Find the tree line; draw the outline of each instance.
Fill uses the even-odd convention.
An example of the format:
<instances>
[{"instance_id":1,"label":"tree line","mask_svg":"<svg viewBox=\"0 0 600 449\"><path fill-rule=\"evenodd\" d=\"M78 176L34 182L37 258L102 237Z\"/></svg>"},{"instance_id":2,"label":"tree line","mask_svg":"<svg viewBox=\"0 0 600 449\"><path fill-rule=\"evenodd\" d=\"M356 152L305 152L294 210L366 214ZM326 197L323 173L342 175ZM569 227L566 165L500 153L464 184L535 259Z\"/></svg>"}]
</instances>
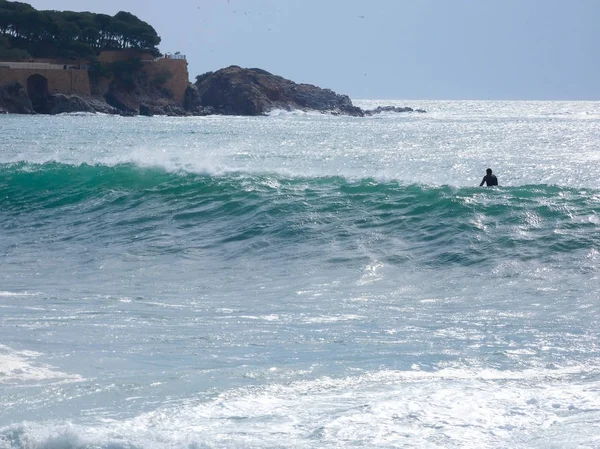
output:
<instances>
[{"instance_id":1,"label":"tree line","mask_svg":"<svg viewBox=\"0 0 600 449\"><path fill-rule=\"evenodd\" d=\"M19 55L21 59L27 57L66 58L91 58L103 50L133 49L152 52L155 56L161 55L157 48L161 40L153 27L129 12L120 11L113 16L88 12L57 11L49 10L38 11L27 3L0 0L0 57L3 53Z\"/></svg>"}]
</instances>

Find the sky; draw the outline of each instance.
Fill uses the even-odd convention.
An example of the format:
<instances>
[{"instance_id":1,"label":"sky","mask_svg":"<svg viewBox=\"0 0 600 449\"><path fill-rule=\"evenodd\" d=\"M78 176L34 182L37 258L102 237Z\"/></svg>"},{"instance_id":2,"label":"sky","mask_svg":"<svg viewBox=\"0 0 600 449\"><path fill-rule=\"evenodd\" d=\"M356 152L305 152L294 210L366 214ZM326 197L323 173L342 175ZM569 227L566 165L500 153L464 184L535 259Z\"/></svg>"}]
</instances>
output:
<instances>
[{"instance_id":1,"label":"sky","mask_svg":"<svg viewBox=\"0 0 600 449\"><path fill-rule=\"evenodd\" d=\"M232 65L260 68L300 83L308 83L349 95L352 99L465 100L600 100L600 0L169 0L22 0L38 9L88 11L113 15L121 10L131 12L154 27L163 40L159 48L163 53L179 51L187 57L191 82L198 75Z\"/></svg>"}]
</instances>

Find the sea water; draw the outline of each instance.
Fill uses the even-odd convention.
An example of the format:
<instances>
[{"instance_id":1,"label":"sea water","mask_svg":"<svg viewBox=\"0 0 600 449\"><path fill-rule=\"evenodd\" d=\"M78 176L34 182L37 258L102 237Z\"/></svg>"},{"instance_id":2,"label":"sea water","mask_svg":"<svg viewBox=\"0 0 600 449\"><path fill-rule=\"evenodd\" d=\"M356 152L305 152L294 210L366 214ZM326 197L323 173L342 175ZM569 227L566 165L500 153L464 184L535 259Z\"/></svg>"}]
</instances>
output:
<instances>
[{"instance_id":1,"label":"sea water","mask_svg":"<svg viewBox=\"0 0 600 449\"><path fill-rule=\"evenodd\" d=\"M385 114L364 118L280 111L265 117L119 117L86 115L0 116L0 448L92 449L225 448L600 448L600 102L360 102L363 108L387 104L427 109L427 113ZM489 166L499 176L499 188L477 187Z\"/></svg>"}]
</instances>

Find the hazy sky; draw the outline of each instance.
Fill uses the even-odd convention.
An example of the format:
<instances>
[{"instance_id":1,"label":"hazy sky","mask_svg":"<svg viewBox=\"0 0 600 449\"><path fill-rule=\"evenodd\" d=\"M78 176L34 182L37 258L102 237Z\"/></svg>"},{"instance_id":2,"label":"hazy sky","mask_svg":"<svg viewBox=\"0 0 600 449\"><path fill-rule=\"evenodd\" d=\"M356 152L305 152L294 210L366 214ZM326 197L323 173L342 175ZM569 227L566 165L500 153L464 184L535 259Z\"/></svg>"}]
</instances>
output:
<instances>
[{"instance_id":1,"label":"hazy sky","mask_svg":"<svg viewBox=\"0 0 600 449\"><path fill-rule=\"evenodd\" d=\"M22 0L38 9L49 9L100 12L113 15L120 10L129 11L154 26L162 39L161 52L180 52L187 56L191 81L196 75L235 64L244 67L258 67L293 80L329 88L357 99L449 99L600 100L600 0L170 0Z\"/></svg>"}]
</instances>

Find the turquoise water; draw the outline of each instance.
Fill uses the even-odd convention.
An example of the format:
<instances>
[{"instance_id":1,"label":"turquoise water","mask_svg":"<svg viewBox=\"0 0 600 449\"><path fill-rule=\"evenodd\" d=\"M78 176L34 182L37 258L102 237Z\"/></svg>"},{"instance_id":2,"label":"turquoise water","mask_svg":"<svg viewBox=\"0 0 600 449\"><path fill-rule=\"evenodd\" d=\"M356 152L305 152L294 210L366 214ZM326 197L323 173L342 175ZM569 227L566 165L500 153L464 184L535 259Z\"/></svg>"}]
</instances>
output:
<instances>
[{"instance_id":1,"label":"turquoise water","mask_svg":"<svg viewBox=\"0 0 600 449\"><path fill-rule=\"evenodd\" d=\"M104 116L0 117L4 139L0 144L0 448L128 448L539 447L600 447L599 279L600 265L600 191L595 183L600 164L600 103L589 102L396 102L429 111L425 114L388 114L367 118L277 112L268 117L128 118ZM489 165L499 176L500 188L477 187Z\"/></svg>"}]
</instances>

